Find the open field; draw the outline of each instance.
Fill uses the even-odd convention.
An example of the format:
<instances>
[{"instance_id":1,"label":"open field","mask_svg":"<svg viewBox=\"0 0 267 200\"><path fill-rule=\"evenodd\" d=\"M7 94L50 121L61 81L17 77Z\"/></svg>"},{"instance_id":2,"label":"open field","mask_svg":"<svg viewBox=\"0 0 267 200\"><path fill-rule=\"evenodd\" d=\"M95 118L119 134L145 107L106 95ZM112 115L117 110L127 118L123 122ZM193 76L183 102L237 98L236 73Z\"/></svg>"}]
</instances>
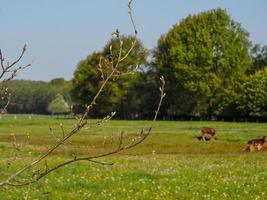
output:
<instances>
[{"instance_id":1,"label":"open field","mask_svg":"<svg viewBox=\"0 0 267 200\"><path fill-rule=\"evenodd\" d=\"M248 139L267 135L267 123L201 122L187 122L157 121L153 126L153 131L147 140L136 148L101 160L107 162L115 162L114 166L102 166L97 164L84 162L72 164L57 171L29 187L9 188L0 188L0 199L21 199L25 198L34 199L267 199L267 152L246 153L241 150ZM7 175L6 166L7 159L16 153L12 147L12 138L11 134L15 134L17 142L22 145L18 163L11 166L10 171L46 150L48 146L54 144L56 137L62 137L60 122L66 131L73 126L74 119L54 118L47 116L34 116L30 119L26 116L18 115L16 119L12 116L4 116L0 121L0 175L1 179ZM124 130L128 140L143 128L149 127L150 121L119 121L113 120L99 127L90 128L88 127L77 135L69 142L55 152L52 158L48 160L48 164L52 165L64 159L69 158L75 153L80 155L100 153L116 147L120 130ZM195 140L194 137L199 136L201 126L211 126L216 128L218 133L218 141L202 142ZM89 124L94 125L95 120L91 120Z\"/></svg>"}]
</instances>

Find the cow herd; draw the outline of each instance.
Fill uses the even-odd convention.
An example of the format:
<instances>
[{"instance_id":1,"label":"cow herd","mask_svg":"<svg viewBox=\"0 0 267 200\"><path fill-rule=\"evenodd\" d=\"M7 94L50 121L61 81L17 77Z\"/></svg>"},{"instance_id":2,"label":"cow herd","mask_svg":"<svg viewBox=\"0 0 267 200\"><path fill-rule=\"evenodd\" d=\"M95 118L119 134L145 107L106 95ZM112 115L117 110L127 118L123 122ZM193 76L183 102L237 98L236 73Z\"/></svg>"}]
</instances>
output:
<instances>
[{"instance_id":1,"label":"cow herd","mask_svg":"<svg viewBox=\"0 0 267 200\"><path fill-rule=\"evenodd\" d=\"M267 150L267 140L266 136L261 137L263 138L258 138L249 140L245 146L243 150L243 151L247 151L251 152L256 151L262 151ZM202 127L201 130L201 137L197 137L198 139L202 141L211 140L215 140L217 139L216 134L216 130L215 128L207 127ZM211 137L206 137L206 135L210 136Z\"/></svg>"}]
</instances>

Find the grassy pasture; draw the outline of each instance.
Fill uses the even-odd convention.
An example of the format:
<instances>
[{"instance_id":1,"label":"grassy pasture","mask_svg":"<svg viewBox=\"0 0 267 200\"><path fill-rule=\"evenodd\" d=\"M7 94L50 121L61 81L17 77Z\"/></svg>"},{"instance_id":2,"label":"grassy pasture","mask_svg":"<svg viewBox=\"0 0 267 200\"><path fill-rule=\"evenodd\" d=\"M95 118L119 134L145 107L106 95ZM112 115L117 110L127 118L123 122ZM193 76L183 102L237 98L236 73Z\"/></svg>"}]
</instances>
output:
<instances>
[{"instance_id":1,"label":"grassy pasture","mask_svg":"<svg viewBox=\"0 0 267 200\"><path fill-rule=\"evenodd\" d=\"M107 162L114 162L115 166L100 166L96 164L85 162L76 163L65 167L48 176L30 187L9 188L0 188L0 199L21 199L25 198L32 199L267 199L267 152L247 153L241 151L247 140L267 134L267 123L202 122L187 122L159 121L154 123L152 133L146 141L136 148L101 160ZM60 126L61 122L66 132L73 126L75 119L53 118L46 116L34 116L30 118L26 115L18 115L15 120L13 115L2 116L0 123L0 174L1 180L11 171L17 168L46 150L48 146L54 144L56 138L63 136ZM116 148L118 136L123 129L128 140L142 129L149 127L151 121L125 121L113 120L103 125L91 128L88 126L71 140L55 152L48 162L49 167L63 160L70 158L73 154L82 155L95 154L107 151L112 148ZM201 126L211 126L216 128L218 133L218 141L202 142L193 139L200 134ZM18 162L14 163L7 172L6 168L7 159L15 154L12 145L13 138L10 134L15 134L16 140L21 146ZM97 120L91 120L89 124L93 126Z\"/></svg>"}]
</instances>

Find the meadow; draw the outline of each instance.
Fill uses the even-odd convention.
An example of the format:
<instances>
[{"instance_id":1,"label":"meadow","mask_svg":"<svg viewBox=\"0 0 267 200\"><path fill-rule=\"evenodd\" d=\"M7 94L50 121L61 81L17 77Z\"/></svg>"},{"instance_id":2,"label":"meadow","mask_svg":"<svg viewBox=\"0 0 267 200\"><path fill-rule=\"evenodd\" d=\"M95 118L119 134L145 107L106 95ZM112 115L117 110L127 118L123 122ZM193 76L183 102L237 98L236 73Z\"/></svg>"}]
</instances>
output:
<instances>
[{"instance_id":1,"label":"meadow","mask_svg":"<svg viewBox=\"0 0 267 200\"><path fill-rule=\"evenodd\" d=\"M0 188L0 199L7 199L267 199L267 152L261 152L246 153L242 151L247 140L267 135L267 123L189 121L158 121L152 124L152 133L144 142L135 148L100 160L115 164L111 166L105 166L89 162L79 162L64 167L42 179L38 182L29 186ZM76 119L50 117L34 115L30 117L26 115L4 115L0 121L0 179L4 179L9 173L46 150L50 145L54 144L57 138L62 137L61 125L66 132L74 125ZM51 166L76 154L77 155L92 155L107 151L114 148L118 145L118 139L121 129L125 132L126 140L139 133L141 129L150 127L151 121L136 121L112 120L100 126L90 128L90 125L94 125L97 120L90 120L89 125L55 152L48 161L48 165ZM201 126L207 126L216 127L218 134L218 141L199 141L194 138L200 135ZM18 153L18 158L7 171L6 166L7 160ZM12 145L14 134L17 142L20 146L20 151L16 153Z\"/></svg>"}]
</instances>

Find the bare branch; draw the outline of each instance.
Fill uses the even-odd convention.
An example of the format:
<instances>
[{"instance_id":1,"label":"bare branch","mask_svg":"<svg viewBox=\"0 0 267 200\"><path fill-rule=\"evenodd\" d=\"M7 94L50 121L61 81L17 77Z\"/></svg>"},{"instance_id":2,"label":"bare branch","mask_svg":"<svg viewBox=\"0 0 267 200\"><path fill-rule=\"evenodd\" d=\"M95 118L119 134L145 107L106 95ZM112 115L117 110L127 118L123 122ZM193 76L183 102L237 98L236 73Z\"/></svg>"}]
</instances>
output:
<instances>
[{"instance_id":1,"label":"bare branch","mask_svg":"<svg viewBox=\"0 0 267 200\"><path fill-rule=\"evenodd\" d=\"M0 63L1 67L0 74L0 79L1 89L0 87L1 92L4 91L3 95L2 93L1 96L1 100L7 99L6 100L6 102L3 106L2 104L1 112L4 112L9 104L11 94L7 92L8 88L5 84L16 76L18 71L22 70L32 65L30 64L26 64L28 65L16 67L16 64L21 60L24 55L26 51L26 45L24 45L21 52L19 57L9 65L9 62L4 63L5 59L3 55L1 48L0 51Z\"/></svg>"},{"instance_id":2,"label":"bare branch","mask_svg":"<svg viewBox=\"0 0 267 200\"><path fill-rule=\"evenodd\" d=\"M134 138L131 143L128 144L124 146L122 145L123 139L123 132L121 132L121 135L119 139L119 146L115 150L111 151L101 154L92 156L80 157L75 156L74 158L68 161L66 161L54 167L39 174L32 179L22 182L11 183L10 180L14 179L15 178L9 179L6 183L5 181L4 185L17 186L22 186L31 184L36 182L45 176L58 169L64 166L75 162L82 161L89 161L101 164L104 164L101 162L95 161L95 159L110 156L134 147L141 143L148 137L151 132L152 128L152 124L148 129L146 133L145 134L143 130L142 129L138 137ZM160 97L159 103L155 113L154 118L152 122L155 122L157 118L158 113L161 106L162 101L165 96L164 89L165 82L163 76L161 79L162 83L162 87L161 85L162 91ZM110 164L108 165L114 165L112 164L114 163ZM1 187L1 182L0 185Z\"/></svg>"},{"instance_id":3,"label":"bare branch","mask_svg":"<svg viewBox=\"0 0 267 200\"><path fill-rule=\"evenodd\" d=\"M12 79L16 76L17 72L31 66L31 64L28 64L24 66L16 67L16 64L21 60L24 55L26 51L26 45L24 45L21 52L19 57L14 61L9 64L9 62L4 63L5 59L4 60L3 54L0 48L0 61L2 72L0 74L0 81L4 76L5 74L9 74L9 76L4 80L1 82L6 82Z\"/></svg>"},{"instance_id":4,"label":"bare branch","mask_svg":"<svg viewBox=\"0 0 267 200\"><path fill-rule=\"evenodd\" d=\"M65 132L62 125L60 125L63 137L60 139L45 152L36 159L27 164L12 174L4 181L0 182L0 186L4 186L6 185L13 186L17 186L30 185L36 182L47 175L62 167L75 162L82 161L87 161L92 162L103 165L113 165L113 163L107 163L94 160L96 159L106 157L132 148L143 142L149 135L152 129L152 125L146 130L148 131L141 130L137 137L134 137L131 142L124 145L123 140L123 130L120 135L118 147L113 150L103 153L96 155L89 156L79 157L75 154L73 158L67 161L64 161L55 166L49 168L47 162L46 158L52 154L52 153L80 131L87 123L88 116L92 108L96 105L98 98L103 91L109 81L118 74L120 74L120 67L122 63L130 54L134 48L137 41L137 30L132 15L132 9L131 5L133 0L130 0L128 5L129 11L129 16L134 30L135 38L130 47L128 51L123 55L123 42L120 36L119 30L116 30L116 35L119 39L119 53L116 59L114 59L112 51L112 45L110 48L111 54L113 58L110 63L107 58L100 58L98 68L101 74L103 80L101 85L97 92L89 104L87 105L83 114L75 125L73 129L66 133ZM43 162L41 161L45 161L45 168L43 171L39 170L33 172L29 179L21 181L17 180L21 174L27 172L37 165ZM160 98L159 103L154 115L153 122L156 120L161 106L162 101L165 96L164 89L165 82L163 77L161 77ZM5 73L12 67L21 59L27 49L25 45L19 58L10 65L5 68L2 64L4 61L1 51L0 54L0 60L3 71ZM115 116L116 112L112 112L112 113L96 123L97 126L109 120ZM106 62L105 64L112 70L105 69L105 72L101 62ZM12 73L16 74L15 68ZM18 70L23 68L17 68ZM13 78L13 75L10 76Z\"/></svg>"}]
</instances>

